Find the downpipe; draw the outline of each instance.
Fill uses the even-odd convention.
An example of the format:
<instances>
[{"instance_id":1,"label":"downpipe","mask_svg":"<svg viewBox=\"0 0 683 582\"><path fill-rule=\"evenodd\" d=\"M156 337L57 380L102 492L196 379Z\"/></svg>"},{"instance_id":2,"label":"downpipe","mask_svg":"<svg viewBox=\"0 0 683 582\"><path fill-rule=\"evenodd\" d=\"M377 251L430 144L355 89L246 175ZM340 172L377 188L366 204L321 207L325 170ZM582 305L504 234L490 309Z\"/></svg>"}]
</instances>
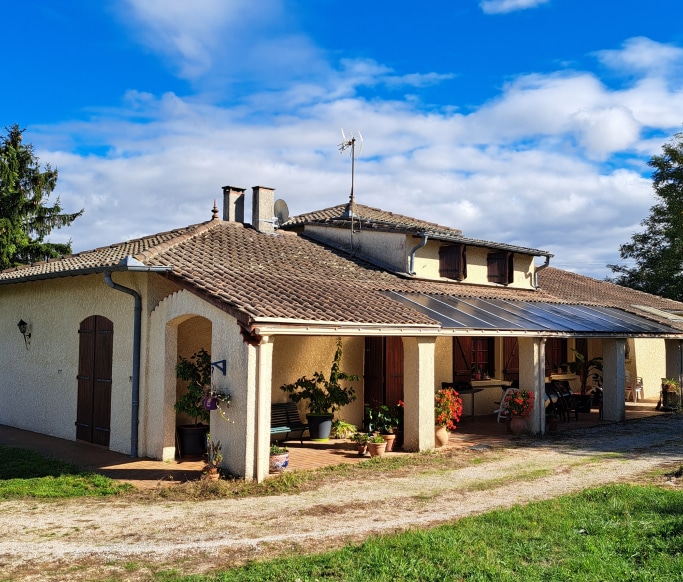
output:
<instances>
[{"instance_id":1,"label":"downpipe","mask_svg":"<svg viewBox=\"0 0 683 582\"><path fill-rule=\"evenodd\" d=\"M139 384L140 370L141 323L142 303L140 294L134 290L113 282L110 271L104 271L104 278L107 285L114 289L128 294L134 296L134 327L133 350L132 391L131 426L131 434L130 457L135 459L138 455L138 436L139 414L139 398L140 388Z\"/></svg>"},{"instance_id":2,"label":"downpipe","mask_svg":"<svg viewBox=\"0 0 683 582\"><path fill-rule=\"evenodd\" d=\"M425 246L426 246L428 239L428 235L422 234L422 238L421 242L417 245L410 251L409 260L409 265L408 274L413 276L416 274L414 270L414 266L415 256L416 252Z\"/></svg>"}]
</instances>

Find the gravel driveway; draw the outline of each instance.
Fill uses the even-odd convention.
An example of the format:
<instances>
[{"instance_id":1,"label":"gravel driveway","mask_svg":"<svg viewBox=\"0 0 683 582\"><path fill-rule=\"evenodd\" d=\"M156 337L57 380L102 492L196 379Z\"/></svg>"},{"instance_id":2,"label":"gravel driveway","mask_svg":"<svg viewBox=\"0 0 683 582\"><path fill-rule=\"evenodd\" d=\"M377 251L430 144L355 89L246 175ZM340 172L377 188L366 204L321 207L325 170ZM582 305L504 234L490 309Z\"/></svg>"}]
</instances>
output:
<instances>
[{"instance_id":1,"label":"gravel driveway","mask_svg":"<svg viewBox=\"0 0 683 582\"><path fill-rule=\"evenodd\" d=\"M135 501L126 498L104 499L81 499L55 502L11 501L0 503L0 579L23 580L90 580L108 577L125 580L148 580L152 572L171 567L185 573L207 572L248 559L272 556L299 548L325 549L362 539L372 533L390 533L413 527L425 527L498 508L552 497L607 483L637 481L652 470L683 464L683 415L665 415L625 423L568 432L555 439L525 439L511 447L463 452L479 461L460 469L399 477L375 476L370 487L367 480L336 482L302 494L199 502ZM319 525L324 515L325 527Z\"/></svg>"}]
</instances>

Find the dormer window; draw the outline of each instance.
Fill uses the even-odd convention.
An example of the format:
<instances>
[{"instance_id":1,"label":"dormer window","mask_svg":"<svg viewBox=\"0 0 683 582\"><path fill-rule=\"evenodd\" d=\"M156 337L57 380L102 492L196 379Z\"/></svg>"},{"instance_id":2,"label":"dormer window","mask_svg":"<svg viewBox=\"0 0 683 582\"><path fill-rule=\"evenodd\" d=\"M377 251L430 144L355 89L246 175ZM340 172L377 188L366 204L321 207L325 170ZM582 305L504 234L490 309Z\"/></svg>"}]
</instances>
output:
<instances>
[{"instance_id":1,"label":"dormer window","mask_svg":"<svg viewBox=\"0 0 683 582\"><path fill-rule=\"evenodd\" d=\"M514 272L513 253L509 251L492 252L487 254L488 280L489 282L507 285L513 283L514 279Z\"/></svg>"},{"instance_id":2,"label":"dormer window","mask_svg":"<svg viewBox=\"0 0 683 582\"><path fill-rule=\"evenodd\" d=\"M439 273L440 277L457 280L464 280L467 276L466 251L466 245L462 244L456 244L452 245L439 247Z\"/></svg>"}]
</instances>

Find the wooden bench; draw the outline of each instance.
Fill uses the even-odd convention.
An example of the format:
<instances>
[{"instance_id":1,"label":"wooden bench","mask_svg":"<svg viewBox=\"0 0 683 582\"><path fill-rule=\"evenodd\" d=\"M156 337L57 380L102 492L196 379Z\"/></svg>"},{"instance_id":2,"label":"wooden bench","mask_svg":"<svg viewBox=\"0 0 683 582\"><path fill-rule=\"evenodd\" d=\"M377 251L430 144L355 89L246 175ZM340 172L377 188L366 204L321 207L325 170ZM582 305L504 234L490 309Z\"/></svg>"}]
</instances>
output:
<instances>
[{"instance_id":1,"label":"wooden bench","mask_svg":"<svg viewBox=\"0 0 683 582\"><path fill-rule=\"evenodd\" d=\"M301 442L303 442L303 434L309 430L308 424L301 422L298 410L296 404L291 401L281 403L273 403L271 406L271 434L285 434L284 440L288 440L291 433L298 433Z\"/></svg>"}]
</instances>

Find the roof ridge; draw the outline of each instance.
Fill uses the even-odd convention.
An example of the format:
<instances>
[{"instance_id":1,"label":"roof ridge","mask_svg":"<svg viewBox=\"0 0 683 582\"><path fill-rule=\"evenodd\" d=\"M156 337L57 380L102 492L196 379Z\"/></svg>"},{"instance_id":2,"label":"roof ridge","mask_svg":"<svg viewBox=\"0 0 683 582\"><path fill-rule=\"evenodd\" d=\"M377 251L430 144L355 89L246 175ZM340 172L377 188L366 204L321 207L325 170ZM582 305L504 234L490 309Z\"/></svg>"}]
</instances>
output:
<instances>
[{"instance_id":1,"label":"roof ridge","mask_svg":"<svg viewBox=\"0 0 683 582\"><path fill-rule=\"evenodd\" d=\"M186 229L192 229L181 233L178 236L150 247L134 255L134 258L144 263L147 260L152 258L200 235L220 225L223 221L216 219L211 220L186 227Z\"/></svg>"}]
</instances>

